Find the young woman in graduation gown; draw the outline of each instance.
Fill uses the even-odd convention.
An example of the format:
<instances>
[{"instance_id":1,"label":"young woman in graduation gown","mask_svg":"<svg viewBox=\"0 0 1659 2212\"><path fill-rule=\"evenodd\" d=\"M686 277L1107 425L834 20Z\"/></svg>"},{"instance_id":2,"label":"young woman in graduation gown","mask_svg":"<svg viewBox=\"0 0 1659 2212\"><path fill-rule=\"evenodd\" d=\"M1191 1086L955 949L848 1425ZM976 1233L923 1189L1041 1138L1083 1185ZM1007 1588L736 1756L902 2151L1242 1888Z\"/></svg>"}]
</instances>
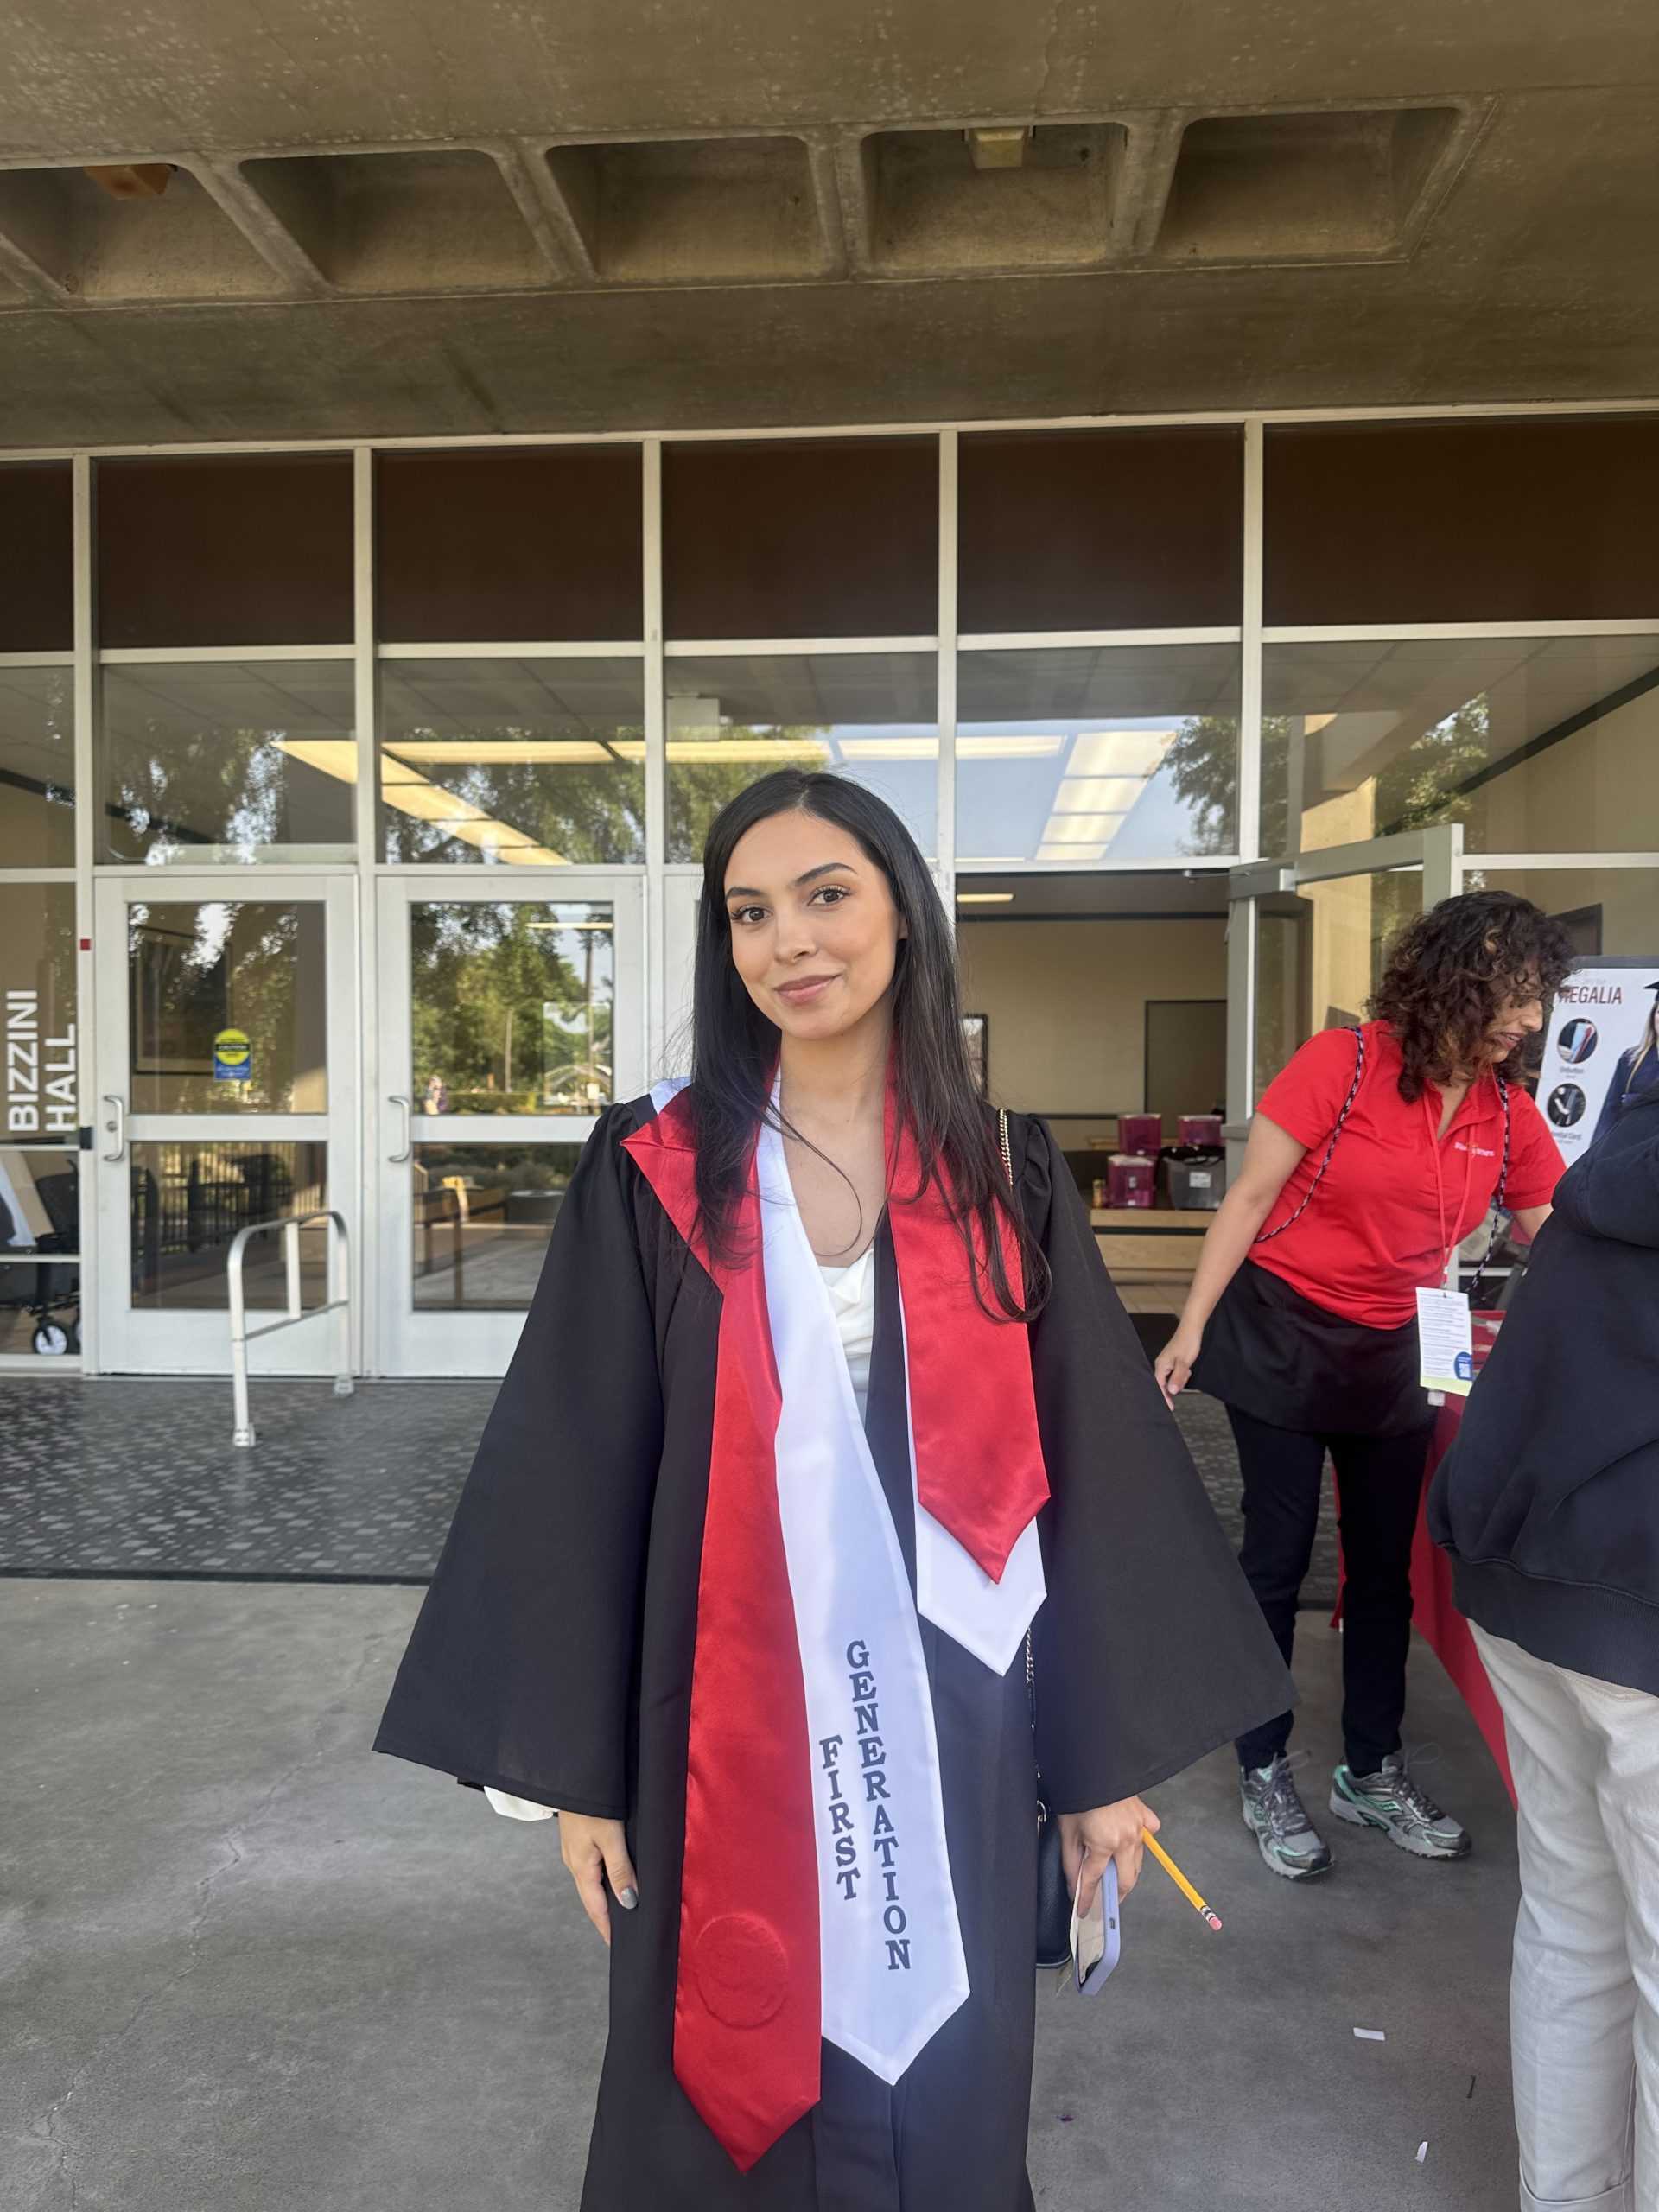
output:
<instances>
[{"instance_id":1,"label":"young woman in graduation gown","mask_svg":"<svg viewBox=\"0 0 1659 2212\"><path fill-rule=\"evenodd\" d=\"M1076 1186L1042 1122L1009 1116L1006 1155L965 1057L950 930L923 859L892 810L849 780L785 771L734 799L709 832L699 925L691 1081L612 1110L589 1141L563 1203L543 1277L391 1697L377 1747L456 1775L519 1817L558 1810L563 1859L610 1950L611 2023L582 2204L601 2212L1027 2212L1038 1790L1059 1815L1069 1878L1086 1899L1111 1859L1127 1892L1155 1818L1138 1794L1285 1707L1288 1680L1100 1261ZM1027 1630L1034 1647L1036 1736L1027 1688Z\"/></svg>"}]
</instances>

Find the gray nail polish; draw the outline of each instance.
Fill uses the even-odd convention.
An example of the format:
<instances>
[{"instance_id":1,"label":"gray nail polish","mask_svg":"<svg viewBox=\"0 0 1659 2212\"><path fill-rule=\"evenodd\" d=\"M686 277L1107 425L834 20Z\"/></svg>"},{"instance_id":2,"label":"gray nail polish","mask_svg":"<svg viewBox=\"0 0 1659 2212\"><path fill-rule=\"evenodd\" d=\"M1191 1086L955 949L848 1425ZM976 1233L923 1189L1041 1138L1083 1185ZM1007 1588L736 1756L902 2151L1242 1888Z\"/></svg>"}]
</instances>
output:
<instances>
[{"instance_id":1,"label":"gray nail polish","mask_svg":"<svg viewBox=\"0 0 1659 2212\"><path fill-rule=\"evenodd\" d=\"M631 1884L618 1892L618 1902L624 1910L632 1911L636 1908L638 1902L638 1891Z\"/></svg>"}]
</instances>

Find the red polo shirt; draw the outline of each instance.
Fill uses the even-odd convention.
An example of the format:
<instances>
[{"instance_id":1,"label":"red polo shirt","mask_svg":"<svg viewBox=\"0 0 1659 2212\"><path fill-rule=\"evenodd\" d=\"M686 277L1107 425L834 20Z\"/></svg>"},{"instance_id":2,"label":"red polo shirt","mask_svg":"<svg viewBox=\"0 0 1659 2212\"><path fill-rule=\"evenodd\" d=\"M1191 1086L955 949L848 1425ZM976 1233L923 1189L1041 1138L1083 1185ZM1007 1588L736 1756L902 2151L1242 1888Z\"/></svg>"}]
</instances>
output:
<instances>
[{"instance_id":1,"label":"red polo shirt","mask_svg":"<svg viewBox=\"0 0 1659 2212\"><path fill-rule=\"evenodd\" d=\"M1415 1318L1414 1292L1442 1283L1450 1249L1480 1224L1497 1191L1503 1147L1503 1108L1497 1084L1489 1071L1470 1090L1443 1141L1437 1136L1444 1101L1431 1084L1414 1103L1399 1095L1402 1051L1388 1027L1374 1021L1364 1026L1365 1065L1361 1086L1319 1187L1296 1224L1249 1255L1313 1302L1344 1318L1376 1328L1398 1327ZM1351 1029L1321 1032L1304 1045L1265 1093L1257 1110L1307 1148L1264 1225L1269 1232L1293 1215L1314 1179L1354 1077L1357 1046ZM1532 1097L1511 1084L1510 1163L1504 1205L1513 1211L1549 1203L1565 1163Z\"/></svg>"}]
</instances>

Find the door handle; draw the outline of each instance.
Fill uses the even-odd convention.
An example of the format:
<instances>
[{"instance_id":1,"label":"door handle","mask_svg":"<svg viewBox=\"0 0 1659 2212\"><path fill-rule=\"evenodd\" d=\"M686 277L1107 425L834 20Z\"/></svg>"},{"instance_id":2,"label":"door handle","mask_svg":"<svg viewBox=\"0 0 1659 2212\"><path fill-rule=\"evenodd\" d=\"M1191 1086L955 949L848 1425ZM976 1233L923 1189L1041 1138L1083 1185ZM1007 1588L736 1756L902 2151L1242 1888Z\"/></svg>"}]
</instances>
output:
<instances>
[{"instance_id":1,"label":"door handle","mask_svg":"<svg viewBox=\"0 0 1659 2212\"><path fill-rule=\"evenodd\" d=\"M410 1099L404 1096L392 1095L388 1097L388 1104L401 1110L402 1135L400 1147L391 1151L387 1156L391 1164L404 1164L412 1158L412 1109Z\"/></svg>"},{"instance_id":2,"label":"door handle","mask_svg":"<svg viewBox=\"0 0 1659 2212\"><path fill-rule=\"evenodd\" d=\"M121 1160L126 1150L126 1111L124 1099L115 1095L105 1095L100 1102L110 1110L110 1116L101 1123L105 1133L114 1137L113 1148L100 1154L106 1162L115 1163Z\"/></svg>"}]
</instances>

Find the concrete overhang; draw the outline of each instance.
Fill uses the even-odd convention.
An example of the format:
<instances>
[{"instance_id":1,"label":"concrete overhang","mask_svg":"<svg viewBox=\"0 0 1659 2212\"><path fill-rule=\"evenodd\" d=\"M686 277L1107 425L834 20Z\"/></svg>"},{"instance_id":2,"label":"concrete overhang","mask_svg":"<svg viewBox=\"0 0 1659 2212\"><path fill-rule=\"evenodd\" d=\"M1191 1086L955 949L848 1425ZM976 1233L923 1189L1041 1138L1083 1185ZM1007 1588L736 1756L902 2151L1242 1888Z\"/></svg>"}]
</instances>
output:
<instances>
[{"instance_id":1,"label":"concrete overhang","mask_svg":"<svg viewBox=\"0 0 1659 2212\"><path fill-rule=\"evenodd\" d=\"M716 10L592 0L530 10L511 0L359 0L178 1L164 9L16 0L0 91L0 383L5 446L909 422L1071 414L1643 398L1659 389L1659 10L1592 0L1566 16L1546 0L1397 0L1384 22L1362 0L1220 0L1198 9L922 0L727 0Z\"/></svg>"}]
</instances>

